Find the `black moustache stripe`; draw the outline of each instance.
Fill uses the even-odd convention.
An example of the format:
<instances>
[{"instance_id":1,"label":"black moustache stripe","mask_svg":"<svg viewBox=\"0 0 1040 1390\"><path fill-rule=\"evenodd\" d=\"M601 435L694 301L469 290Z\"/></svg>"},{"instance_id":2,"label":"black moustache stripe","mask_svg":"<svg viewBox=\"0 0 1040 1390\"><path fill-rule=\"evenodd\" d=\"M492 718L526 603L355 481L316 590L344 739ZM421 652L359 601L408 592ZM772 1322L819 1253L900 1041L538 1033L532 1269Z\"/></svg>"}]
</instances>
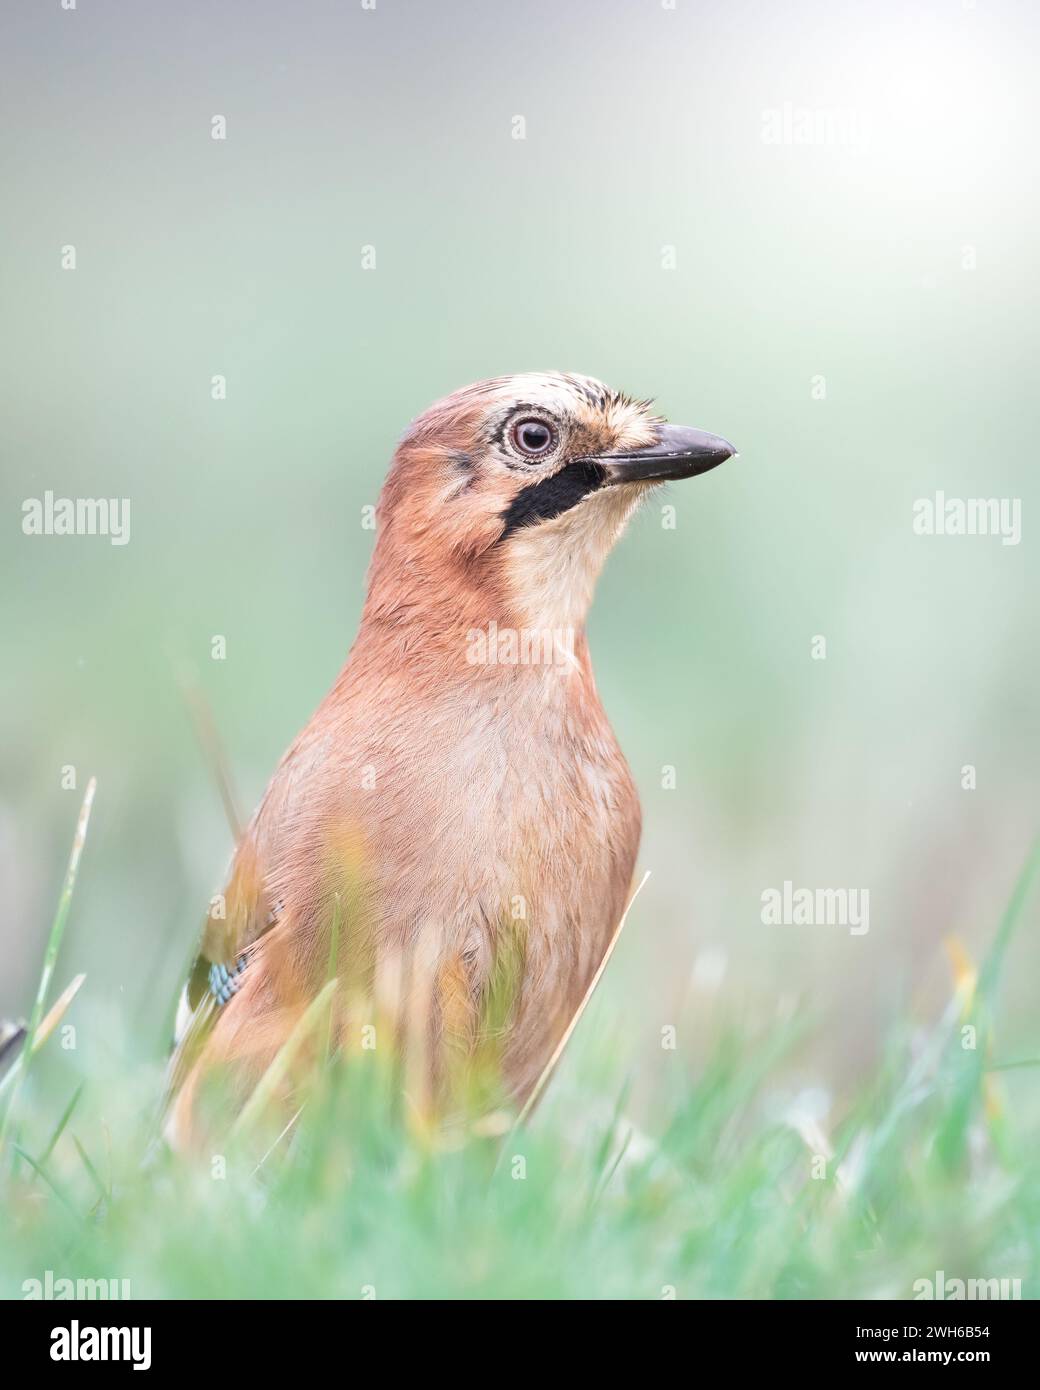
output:
<instances>
[{"instance_id":1,"label":"black moustache stripe","mask_svg":"<svg viewBox=\"0 0 1040 1390\"><path fill-rule=\"evenodd\" d=\"M523 488L514 498L502 515L504 526L499 542L517 530L560 515L580 502L603 483L606 470L596 462L578 461L567 465L555 474Z\"/></svg>"}]
</instances>

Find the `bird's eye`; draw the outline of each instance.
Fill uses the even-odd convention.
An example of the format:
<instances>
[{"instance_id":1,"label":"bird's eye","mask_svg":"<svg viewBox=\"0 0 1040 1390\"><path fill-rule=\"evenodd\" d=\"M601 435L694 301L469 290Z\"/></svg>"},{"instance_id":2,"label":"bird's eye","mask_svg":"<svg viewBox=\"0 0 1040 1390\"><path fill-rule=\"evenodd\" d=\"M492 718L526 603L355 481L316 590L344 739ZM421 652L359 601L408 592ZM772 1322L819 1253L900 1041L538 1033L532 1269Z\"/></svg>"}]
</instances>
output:
<instances>
[{"instance_id":1,"label":"bird's eye","mask_svg":"<svg viewBox=\"0 0 1040 1390\"><path fill-rule=\"evenodd\" d=\"M556 437L554 430L546 423L537 419L524 419L513 425L511 432L512 442L519 452L529 458L539 458L548 454L555 447Z\"/></svg>"}]
</instances>

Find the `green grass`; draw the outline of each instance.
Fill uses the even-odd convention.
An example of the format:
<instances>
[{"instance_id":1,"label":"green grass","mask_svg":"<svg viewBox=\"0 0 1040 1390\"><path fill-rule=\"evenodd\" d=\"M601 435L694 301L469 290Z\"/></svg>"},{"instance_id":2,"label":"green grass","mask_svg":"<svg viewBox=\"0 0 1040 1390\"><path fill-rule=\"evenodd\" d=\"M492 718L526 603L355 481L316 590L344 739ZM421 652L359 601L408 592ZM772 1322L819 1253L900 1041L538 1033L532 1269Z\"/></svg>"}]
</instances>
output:
<instances>
[{"instance_id":1,"label":"green grass","mask_svg":"<svg viewBox=\"0 0 1040 1390\"><path fill-rule=\"evenodd\" d=\"M977 978L936 1020L896 1028L876 1074L826 1136L778 1102L787 1059L813 1035L812 1020L754 1026L745 1019L720 1017L712 1051L696 1070L672 1053L667 1092L656 1096L637 1132L628 1119L630 1078L614 1059L596 1006L584 1017L544 1103L522 1126L488 1136L468 1127L435 1141L415 1124L392 1061L378 1051L333 1058L322 1066L299 1122L257 1168L257 1152L233 1135L223 1155L185 1162L151 1146L158 1059L126 1061L119 1081L86 1081L50 1112L25 1070L4 1088L3 1239L0 1243L0 1293L21 1298L23 1280L54 1277L129 1279L133 1297L383 1297L688 1298L911 1298L919 1278L1019 1278L1024 1299L1040 1294L1040 1147L1033 1117L1019 1116L1014 1086L1031 1086L1033 1061L998 1056L994 1047L1001 970L1027 912L1038 860L1034 855L1014 891ZM38 1027L72 890L67 883L47 953L46 976L32 1021ZM963 1046L965 1025L977 1029L974 1049Z\"/></svg>"}]
</instances>

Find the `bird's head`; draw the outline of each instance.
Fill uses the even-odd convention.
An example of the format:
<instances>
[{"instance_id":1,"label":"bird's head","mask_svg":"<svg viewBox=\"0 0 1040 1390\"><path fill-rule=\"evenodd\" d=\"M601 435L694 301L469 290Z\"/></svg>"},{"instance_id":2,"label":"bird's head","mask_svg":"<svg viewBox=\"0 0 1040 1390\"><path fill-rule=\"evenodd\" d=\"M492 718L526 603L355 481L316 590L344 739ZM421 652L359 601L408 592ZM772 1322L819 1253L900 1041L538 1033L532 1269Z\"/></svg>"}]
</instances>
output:
<instances>
[{"instance_id":1,"label":"bird's head","mask_svg":"<svg viewBox=\"0 0 1040 1390\"><path fill-rule=\"evenodd\" d=\"M667 424L651 411L650 402L634 400L588 377L557 373L526 373L482 382L459 390L430 408L411 425L398 448L380 500L379 536L370 579L370 611L398 623L410 614L423 613L428 626L434 609L450 624L492 620L532 626L582 625L602 563L644 494L662 482L700 475L736 453L725 439L695 429Z\"/></svg>"}]
</instances>

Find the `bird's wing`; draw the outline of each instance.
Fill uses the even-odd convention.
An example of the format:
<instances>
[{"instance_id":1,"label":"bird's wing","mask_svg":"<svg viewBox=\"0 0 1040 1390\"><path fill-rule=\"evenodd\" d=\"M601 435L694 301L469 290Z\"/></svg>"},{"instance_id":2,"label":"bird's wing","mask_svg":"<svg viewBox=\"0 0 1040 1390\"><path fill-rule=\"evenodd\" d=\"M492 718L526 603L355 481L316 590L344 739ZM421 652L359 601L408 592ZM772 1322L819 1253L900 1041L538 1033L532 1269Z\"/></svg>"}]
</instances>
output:
<instances>
[{"instance_id":1,"label":"bird's wing","mask_svg":"<svg viewBox=\"0 0 1040 1390\"><path fill-rule=\"evenodd\" d=\"M215 1023L221 1009L236 992L240 975L248 969L249 957L257 942L278 923L282 904L271 901L258 866L254 840L249 834L238 847L226 890L213 898L205 921L200 948L190 970L178 1004L171 1055L168 1066L165 1111L187 1077Z\"/></svg>"}]
</instances>

